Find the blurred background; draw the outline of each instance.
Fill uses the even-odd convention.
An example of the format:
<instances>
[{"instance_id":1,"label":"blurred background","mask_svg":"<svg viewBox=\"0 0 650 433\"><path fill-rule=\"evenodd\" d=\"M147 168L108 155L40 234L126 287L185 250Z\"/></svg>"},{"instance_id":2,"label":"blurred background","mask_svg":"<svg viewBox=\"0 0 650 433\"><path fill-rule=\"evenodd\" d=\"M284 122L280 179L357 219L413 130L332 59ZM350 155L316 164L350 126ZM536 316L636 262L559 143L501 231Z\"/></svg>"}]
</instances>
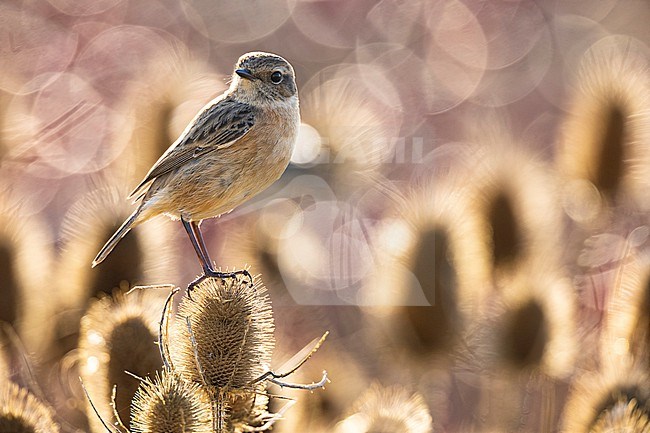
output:
<instances>
[{"instance_id":1,"label":"blurred background","mask_svg":"<svg viewBox=\"0 0 650 433\"><path fill-rule=\"evenodd\" d=\"M89 268L94 255L134 207L125 198L203 105L226 89L237 57L248 51L270 51L283 56L295 67L301 104L302 126L291 164L277 184L233 212L202 224L212 256L223 269L250 267L267 285L275 314L277 346L273 358L278 366L328 329L328 341L298 373L303 381L317 380L326 368L332 381L325 390L295 395L298 402L273 429L277 431L369 431L370 419L414 413L412 420L395 419L396 431L502 432L601 431L650 431L650 254L648 208L650 204L650 4L644 0L417 0L403 1L283 0L244 2L233 0L18 0L0 2L0 321L0 382L11 380L38 397L64 431L101 431L101 426L90 426L78 375L94 375L127 349L104 342L112 332L106 317L140 317L146 326L130 329L122 340L157 338L157 321L166 295L139 297L136 306L110 312L124 299L119 294L138 284L170 284L184 288L201 270L180 224L160 217L134 229L99 268ZM153 373L158 358L120 369Z\"/></svg>"}]
</instances>

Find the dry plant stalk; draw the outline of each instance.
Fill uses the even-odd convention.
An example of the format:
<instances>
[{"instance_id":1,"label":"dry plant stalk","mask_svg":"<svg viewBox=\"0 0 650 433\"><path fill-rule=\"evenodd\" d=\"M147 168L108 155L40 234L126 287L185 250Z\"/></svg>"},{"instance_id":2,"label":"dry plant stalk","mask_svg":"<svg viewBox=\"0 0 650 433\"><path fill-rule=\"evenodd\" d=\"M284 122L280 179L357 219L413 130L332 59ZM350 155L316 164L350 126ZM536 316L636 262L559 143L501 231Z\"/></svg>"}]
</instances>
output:
<instances>
[{"instance_id":1,"label":"dry plant stalk","mask_svg":"<svg viewBox=\"0 0 650 433\"><path fill-rule=\"evenodd\" d=\"M2 298L0 305L0 321L6 322L17 328L18 332L25 337L25 342L31 351L41 349L43 340L47 340L53 332L43 321L43 317L51 314L51 302L46 302L41 294L45 291L51 277L53 257L51 247L53 242L46 226L32 211L28 204L17 204L7 191L2 190L0 194L0 291Z\"/></svg>"}]
</instances>

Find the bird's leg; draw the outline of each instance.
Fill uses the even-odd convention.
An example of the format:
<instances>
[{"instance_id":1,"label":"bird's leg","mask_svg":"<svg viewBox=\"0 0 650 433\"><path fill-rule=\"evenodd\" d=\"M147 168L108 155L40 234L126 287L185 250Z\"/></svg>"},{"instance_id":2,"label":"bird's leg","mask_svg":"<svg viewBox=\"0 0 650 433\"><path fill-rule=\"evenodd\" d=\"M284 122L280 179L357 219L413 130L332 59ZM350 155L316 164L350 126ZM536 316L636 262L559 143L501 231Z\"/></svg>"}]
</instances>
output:
<instances>
[{"instance_id":1,"label":"bird's leg","mask_svg":"<svg viewBox=\"0 0 650 433\"><path fill-rule=\"evenodd\" d=\"M181 220L186 231L194 248L203 270L203 275L191 282L188 288L190 293L193 288L207 277L222 278L233 278L240 274L246 276L252 285L252 277L246 269L233 272L219 272L214 270L211 265L211 260L201 232L200 230L199 223L195 221L187 221L181 217Z\"/></svg>"},{"instance_id":2,"label":"bird's leg","mask_svg":"<svg viewBox=\"0 0 650 433\"><path fill-rule=\"evenodd\" d=\"M207 258L198 240L194 231L193 223L187 221L181 216L181 221L188 235L199 260L204 271L205 272L210 269L209 262L209 258Z\"/></svg>"}]
</instances>

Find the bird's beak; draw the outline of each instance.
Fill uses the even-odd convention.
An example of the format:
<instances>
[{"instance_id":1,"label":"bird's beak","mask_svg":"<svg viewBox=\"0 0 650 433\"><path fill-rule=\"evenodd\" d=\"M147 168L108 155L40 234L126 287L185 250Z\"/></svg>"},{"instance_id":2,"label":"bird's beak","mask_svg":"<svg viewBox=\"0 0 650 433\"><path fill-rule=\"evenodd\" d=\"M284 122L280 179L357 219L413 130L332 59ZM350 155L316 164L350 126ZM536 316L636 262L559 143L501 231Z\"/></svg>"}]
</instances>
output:
<instances>
[{"instance_id":1,"label":"bird's beak","mask_svg":"<svg viewBox=\"0 0 650 433\"><path fill-rule=\"evenodd\" d=\"M241 77L250 80L254 80L255 78L249 69L238 69L234 71Z\"/></svg>"}]
</instances>

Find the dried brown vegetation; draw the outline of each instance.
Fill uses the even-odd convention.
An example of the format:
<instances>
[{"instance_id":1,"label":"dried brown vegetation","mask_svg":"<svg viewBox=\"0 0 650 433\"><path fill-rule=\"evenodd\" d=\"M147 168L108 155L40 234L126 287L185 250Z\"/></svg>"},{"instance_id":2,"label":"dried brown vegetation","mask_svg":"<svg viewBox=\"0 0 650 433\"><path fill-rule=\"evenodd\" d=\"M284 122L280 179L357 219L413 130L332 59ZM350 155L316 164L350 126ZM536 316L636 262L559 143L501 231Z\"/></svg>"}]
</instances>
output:
<instances>
[{"instance_id":1,"label":"dried brown vegetation","mask_svg":"<svg viewBox=\"0 0 650 433\"><path fill-rule=\"evenodd\" d=\"M317 1L271 0L250 5L234 1L47 0L0 3L0 427L0 431L149 433L174 432L451 432L650 432L650 218L650 76L648 42L649 4L639 0L506 1ZM102 265L91 270L90 262L110 233L134 208L124 197L203 105L226 88L233 63L243 52L260 49L280 53L295 66L303 122L290 167L271 188L232 212L201 226L216 268L247 268L262 275L253 279L205 279L190 293L167 294L195 279L200 267L180 229L163 218L132 230ZM128 290L139 284L173 284L166 289ZM326 345L319 336L330 330Z\"/></svg>"}]
</instances>

